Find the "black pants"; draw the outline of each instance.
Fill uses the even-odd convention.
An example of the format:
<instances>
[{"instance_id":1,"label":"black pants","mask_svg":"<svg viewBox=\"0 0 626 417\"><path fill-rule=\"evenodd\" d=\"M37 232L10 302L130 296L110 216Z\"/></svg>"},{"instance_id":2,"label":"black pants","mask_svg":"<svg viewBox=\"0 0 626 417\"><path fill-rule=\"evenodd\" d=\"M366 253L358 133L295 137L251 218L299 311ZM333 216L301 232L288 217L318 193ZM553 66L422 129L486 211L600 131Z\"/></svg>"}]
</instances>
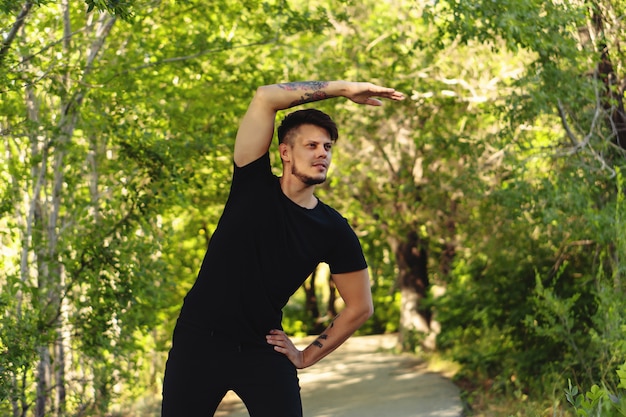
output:
<instances>
[{"instance_id":1,"label":"black pants","mask_svg":"<svg viewBox=\"0 0 626 417\"><path fill-rule=\"evenodd\" d=\"M251 417L302 417L302 409L299 383L295 366L283 355L274 351L272 346L245 344L234 342L212 334L204 334L179 323L174 331L173 342L167 361L163 387L162 417L212 417L227 391L232 390L242 399Z\"/></svg>"}]
</instances>

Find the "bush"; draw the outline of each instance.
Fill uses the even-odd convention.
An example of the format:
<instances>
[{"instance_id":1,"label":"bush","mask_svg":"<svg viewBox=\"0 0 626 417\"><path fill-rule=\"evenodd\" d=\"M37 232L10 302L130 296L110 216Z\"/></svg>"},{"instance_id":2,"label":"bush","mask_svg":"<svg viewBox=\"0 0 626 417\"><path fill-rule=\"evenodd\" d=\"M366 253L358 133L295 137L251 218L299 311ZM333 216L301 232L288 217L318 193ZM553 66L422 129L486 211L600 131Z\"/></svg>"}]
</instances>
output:
<instances>
[{"instance_id":1,"label":"bush","mask_svg":"<svg viewBox=\"0 0 626 417\"><path fill-rule=\"evenodd\" d=\"M593 385L589 391L584 394L580 393L577 386L572 386L571 380L568 380L568 387L565 391L566 399L576 411L576 415L588 417L611 417L626 416L626 392L623 391L626 389L626 361L616 372L620 381L618 387L619 391L615 391L608 388L604 385L601 387L596 384Z\"/></svg>"}]
</instances>

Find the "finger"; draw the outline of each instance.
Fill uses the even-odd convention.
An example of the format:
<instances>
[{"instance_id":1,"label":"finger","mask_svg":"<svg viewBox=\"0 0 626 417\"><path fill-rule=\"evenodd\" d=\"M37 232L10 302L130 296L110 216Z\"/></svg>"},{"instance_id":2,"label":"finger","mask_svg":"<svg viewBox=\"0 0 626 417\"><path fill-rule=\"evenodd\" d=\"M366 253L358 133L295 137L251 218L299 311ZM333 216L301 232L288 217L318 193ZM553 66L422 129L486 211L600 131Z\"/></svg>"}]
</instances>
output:
<instances>
[{"instance_id":1,"label":"finger","mask_svg":"<svg viewBox=\"0 0 626 417\"><path fill-rule=\"evenodd\" d=\"M381 100L374 98L375 97L383 98L398 101L404 100L406 96L402 93L394 90L390 90L390 91L373 94L365 99L364 103L376 106L379 106L383 104Z\"/></svg>"},{"instance_id":2,"label":"finger","mask_svg":"<svg viewBox=\"0 0 626 417\"><path fill-rule=\"evenodd\" d=\"M378 90L373 90L374 94L375 95L386 98L395 99L404 99L405 97L403 93L394 89L395 88L380 87L382 88L376 89Z\"/></svg>"},{"instance_id":3,"label":"finger","mask_svg":"<svg viewBox=\"0 0 626 417\"><path fill-rule=\"evenodd\" d=\"M398 91L394 90L391 90L384 93L377 94L377 96L396 100L401 100L405 98L404 94Z\"/></svg>"},{"instance_id":4,"label":"finger","mask_svg":"<svg viewBox=\"0 0 626 417\"><path fill-rule=\"evenodd\" d=\"M405 95L403 93L396 91L394 91L390 98L396 100L403 100L405 99Z\"/></svg>"},{"instance_id":5,"label":"finger","mask_svg":"<svg viewBox=\"0 0 626 417\"><path fill-rule=\"evenodd\" d=\"M383 102L379 100L371 97L369 97L366 101L365 103L369 105L376 106L382 106Z\"/></svg>"},{"instance_id":6,"label":"finger","mask_svg":"<svg viewBox=\"0 0 626 417\"><path fill-rule=\"evenodd\" d=\"M285 339L283 337L277 336L266 336L266 341L267 339L268 343L274 344L283 343L285 342Z\"/></svg>"}]
</instances>

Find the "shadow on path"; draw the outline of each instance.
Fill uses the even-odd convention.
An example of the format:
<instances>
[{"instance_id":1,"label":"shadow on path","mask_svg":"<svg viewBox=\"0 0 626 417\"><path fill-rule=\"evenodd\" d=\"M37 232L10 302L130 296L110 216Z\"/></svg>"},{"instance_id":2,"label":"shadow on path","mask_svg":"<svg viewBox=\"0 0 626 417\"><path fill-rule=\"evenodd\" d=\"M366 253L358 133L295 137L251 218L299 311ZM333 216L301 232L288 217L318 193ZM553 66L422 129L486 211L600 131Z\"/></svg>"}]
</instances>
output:
<instances>
[{"instance_id":1,"label":"shadow on path","mask_svg":"<svg viewBox=\"0 0 626 417\"><path fill-rule=\"evenodd\" d=\"M462 405L457 387L448 379L436 373L429 372L426 365L410 355L396 355L388 352L396 343L396 335L353 337L333 353L312 367L299 371L299 375L305 416L318 417L460 417L462 413ZM215 417L247 417L248 413L241 401L234 393L229 393L220 406Z\"/></svg>"}]
</instances>

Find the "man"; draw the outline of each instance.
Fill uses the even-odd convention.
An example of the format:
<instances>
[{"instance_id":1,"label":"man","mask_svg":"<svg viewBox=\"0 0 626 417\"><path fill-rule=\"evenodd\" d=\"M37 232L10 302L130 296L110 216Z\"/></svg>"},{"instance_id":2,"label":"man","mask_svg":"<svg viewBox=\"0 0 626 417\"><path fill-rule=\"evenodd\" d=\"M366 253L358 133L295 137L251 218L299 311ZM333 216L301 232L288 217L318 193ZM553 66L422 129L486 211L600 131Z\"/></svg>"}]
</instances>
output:
<instances>
[{"instance_id":1,"label":"man","mask_svg":"<svg viewBox=\"0 0 626 417\"><path fill-rule=\"evenodd\" d=\"M176 326L166 368L163 391L162 417L181 417L212 416L228 390L233 390L243 401L252 417L280 417L303 416L297 370L314 364L334 350L367 320L373 312L368 270L358 239L344 218L314 195L315 185L325 181L331 159L332 147L338 136L335 124L326 114L312 109L296 111L285 118L278 130L279 150L283 165L282 177L278 178L271 173L269 154L277 112L302 104L335 97L345 97L356 103L377 106L383 104L376 97L397 100L405 99L401 92L369 83L332 81L276 84L258 88L239 127L234 148L234 170L230 193L221 218L210 242L196 282L186 297ZM337 289L346 305L323 334L304 350L298 350L281 329L282 308L320 261L328 263Z\"/></svg>"}]
</instances>

